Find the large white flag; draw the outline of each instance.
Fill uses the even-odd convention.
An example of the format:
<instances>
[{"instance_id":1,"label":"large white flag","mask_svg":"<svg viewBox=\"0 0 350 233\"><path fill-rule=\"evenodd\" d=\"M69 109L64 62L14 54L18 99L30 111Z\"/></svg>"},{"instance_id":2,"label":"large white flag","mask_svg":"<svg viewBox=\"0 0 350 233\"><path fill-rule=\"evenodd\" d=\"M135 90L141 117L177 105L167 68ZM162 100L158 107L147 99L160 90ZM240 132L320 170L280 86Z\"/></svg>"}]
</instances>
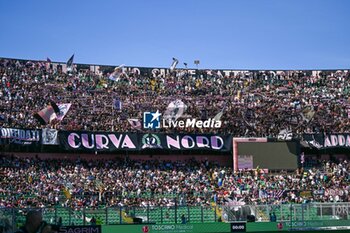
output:
<instances>
[{"instance_id":1,"label":"large white flag","mask_svg":"<svg viewBox=\"0 0 350 233\"><path fill-rule=\"evenodd\" d=\"M121 65L120 65L117 67L115 67L114 72L111 73L109 77L110 80L115 81L119 81L122 74L126 74L125 75L127 74L123 72L125 71L123 69L125 65L123 64Z\"/></svg>"},{"instance_id":2,"label":"large white flag","mask_svg":"<svg viewBox=\"0 0 350 233\"><path fill-rule=\"evenodd\" d=\"M168 120L176 120L182 116L185 112L187 108L186 104L182 101L178 99L179 100L172 101L168 106L164 114L163 119Z\"/></svg>"}]
</instances>

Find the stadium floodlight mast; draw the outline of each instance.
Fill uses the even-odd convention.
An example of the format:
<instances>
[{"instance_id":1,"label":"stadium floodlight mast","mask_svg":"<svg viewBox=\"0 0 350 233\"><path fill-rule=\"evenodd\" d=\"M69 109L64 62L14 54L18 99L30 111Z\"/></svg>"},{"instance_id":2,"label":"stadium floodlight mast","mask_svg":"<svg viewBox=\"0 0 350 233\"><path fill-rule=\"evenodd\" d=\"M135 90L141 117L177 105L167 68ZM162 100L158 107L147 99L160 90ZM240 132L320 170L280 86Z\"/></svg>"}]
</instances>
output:
<instances>
[{"instance_id":1,"label":"stadium floodlight mast","mask_svg":"<svg viewBox=\"0 0 350 233\"><path fill-rule=\"evenodd\" d=\"M198 70L198 64L199 66L200 62L199 60L194 60L194 63L196 66Z\"/></svg>"}]
</instances>

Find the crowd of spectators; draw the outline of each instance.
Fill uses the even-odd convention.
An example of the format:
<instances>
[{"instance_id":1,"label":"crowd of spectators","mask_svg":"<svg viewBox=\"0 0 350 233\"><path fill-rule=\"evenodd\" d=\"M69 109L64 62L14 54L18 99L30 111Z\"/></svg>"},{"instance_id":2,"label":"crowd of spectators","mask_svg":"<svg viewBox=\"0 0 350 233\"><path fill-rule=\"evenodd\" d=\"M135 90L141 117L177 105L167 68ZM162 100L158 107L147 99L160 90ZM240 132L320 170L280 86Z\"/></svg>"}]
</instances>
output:
<instances>
[{"instance_id":1,"label":"crowd of spectators","mask_svg":"<svg viewBox=\"0 0 350 233\"><path fill-rule=\"evenodd\" d=\"M238 173L233 173L231 168L219 166L208 161L181 161L175 162L154 160L150 161L136 161L128 159L100 160L88 161L81 159L74 160L56 159L43 160L38 158L18 158L14 156L7 156L0 159L0 173L1 177L0 194L0 207L44 207L57 206L70 207L74 209L87 208L130 206L146 207L159 206L170 207L176 205L196 205L209 206L213 203L222 204L235 202L247 204L273 204L319 202L350 202L350 165L346 160L335 163L331 162L321 162L320 166L307 170L298 170L293 173L268 174L258 169L250 171L242 171Z\"/></svg>"},{"instance_id":2,"label":"crowd of spectators","mask_svg":"<svg viewBox=\"0 0 350 233\"><path fill-rule=\"evenodd\" d=\"M221 129L200 129L192 128L160 129L164 131L174 130L200 133L204 132L219 133L229 133L235 136L275 136L283 129L291 130L295 134L318 132L349 132L349 97L350 85L349 78L350 72L344 71L324 71L320 72L304 71L296 71L274 72L266 71L236 72L226 76L214 71L204 70L198 70L196 74L190 74L183 70L174 71L165 75L155 74L140 74L127 71L122 74L114 82L108 78L114 70L103 69L98 73L94 72L87 68L77 68L70 72L64 72L51 64L46 62L0 59L0 126L5 127L34 128L44 127L34 118L33 114L44 108L51 100L60 103L72 103L71 109L60 124L50 126L58 129L73 130L96 130L127 132L137 131L128 122L128 118L136 118L142 121L142 114L146 111L159 111L164 113L169 103L176 99L182 100L187 106L186 115L203 120L214 116L224 108L221 119L223 123ZM114 99L118 99L122 104L120 111L112 107Z\"/></svg>"}]
</instances>

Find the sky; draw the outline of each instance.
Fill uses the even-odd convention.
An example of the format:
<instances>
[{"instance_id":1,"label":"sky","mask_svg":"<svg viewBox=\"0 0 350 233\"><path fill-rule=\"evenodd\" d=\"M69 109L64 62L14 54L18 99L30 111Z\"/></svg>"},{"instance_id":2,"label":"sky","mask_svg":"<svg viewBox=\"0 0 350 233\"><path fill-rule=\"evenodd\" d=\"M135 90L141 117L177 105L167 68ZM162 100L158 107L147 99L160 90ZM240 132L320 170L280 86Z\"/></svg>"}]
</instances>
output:
<instances>
[{"instance_id":1,"label":"sky","mask_svg":"<svg viewBox=\"0 0 350 233\"><path fill-rule=\"evenodd\" d=\"M146 1L128 0L123 1L111 0L74 0L46 1L0 0L0 57L40 60L44 60L48 57L53 61L67 61L74 52L76 63L110 65L120 65L146 67L170 67L173 56L179 60L178 68L183 68L185 61L190 68L195 68L194 60L200 60L199 68L212 69L278 69L350 69L350 0L195 0L150 0Z\"/></svg>"}]
</instances>

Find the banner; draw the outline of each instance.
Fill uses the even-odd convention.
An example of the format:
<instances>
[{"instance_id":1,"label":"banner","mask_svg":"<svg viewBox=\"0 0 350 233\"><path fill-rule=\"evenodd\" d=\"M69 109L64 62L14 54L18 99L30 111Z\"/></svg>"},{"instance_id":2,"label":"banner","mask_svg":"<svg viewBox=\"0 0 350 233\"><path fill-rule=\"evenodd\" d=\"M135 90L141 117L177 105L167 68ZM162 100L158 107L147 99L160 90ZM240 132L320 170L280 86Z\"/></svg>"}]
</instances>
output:
<instances>
[{"instance_id":1,"label":"banner","mask_svg":"<svg viewBox=\"0 0 350 233\"><path fill-rule=\"evenodd\" d=\"M123 66L123 72L129 75L135 75L157 77L162 77L164 78L168 75L176 71L178 75L182 74L198 76L202 76L203 78L218 77L228 77L234 75L244 77L250 76L251 77L261 78L265 77L276 78L282 75L289 75L293 72L294 73L302 72L305 76L311 76L314 71L310 70L296 71L289 71L277 70L273 71L259 70L244 70L222 69L211 69L201 70L193 68L182 68L176 66L179 64L176 58L174 58L170 67L165 68L159 67L155 67L149 68L145 67ZM94 70L96 73L109 74L113 73L115 69L115 66L90 65L90 70ZM86 65L82 64L76 64L78 69L84 69ZM333 71L329 71L330 74Z\"/></svg>"},{"instance_id":2,"label":"banner","mask_svg":"<svg viewBox=\"0 0 350 233\"><path fill-rule=\"evenodd\" d=\"M303 137L303 141L307 143L311 148L321 149L334 148L350 148L350 134L304 134Z\"/></svg>"},{"instance_id":3,"label":"banner","mask_svg":"<svg viewBox=\"0 0 350 233\"><path fill-rule=\"evenodd\" d=\"M166 150L200 150L223 151L231 151L232 145L232 137L227 135L191 134L183 134L137 133L88 132L78 131L61 131L59 134L60 145L66 150L79 150L102 151L133 150L155 149Z\"/></svg>"},{"instance_id":4,"label":"banner","mask_svg":"<svg viewBox=\"0 0 350 233\"><path fill-rule=\"evenodd\" d=\"M116 225L103 225L102 228L103 233L115 233L119 232L138 233L209 233L234 232L230 230L231 224L227 223L200 223L178 224L149 224L145 223L143 224L128 224L122 225L124 224ZM238 228L242 228L240 224Z\"/></svg>"},{"instance_id":5,"label":"banner","mask_svg":"<svg viewBox=\"0 0 350 233\"><path fill-rule=\"evenodd\" d=\"M278 133L277 139L283 141L289 141L293 139L293 134L291 130L286 129L282 129L281 131L280 129L279 135Z\"/></svg>"},{"instance_id":6,"label":"banner","mask_svg":"<svg viewBox=\"0 0 350 233\"><path fill-rule=\"evenodd\" d=\"M6 128L0 128L0 134L1 144L15 144L26 145L30 145L34 143L40 143L40 137L41 133L40 130L30 129L26 129Z\"/></svg>"},{"instance_id":7,"label":"banner","mask_svg":"<svg viewBox=\"0 0 350 233\"><path fill-rule=\"evenodd\" d=\"M138 150L138 145L137 134L129 133L130 134L124 133L100 132L94 132L72 131L60 131L59 138L60 144L64 149L69 150L79 150L102 151L106 151L129 150Z\"/></svg>"},{"instance_id":8,"label":"banner","mask_svg":"<svg viewBox=\"0 0 350 233\"><path fill-rule=\"evenodd\" d=\"M87 225L83 226L62 226L60 227L58 232L61 233L102 233L101 229L101 225Z\"/></svg>"},{"instance_id":9,"label":"banner","mask_svg":"<svg viewBox=\"0 0 350 233\"><path fill-rule=\"evenodd\" d=\"M201 150L224 151L230 151L232 147L232 137L230 136L217 135L201 134L196 135L194 134L156 134L150 133L148 134L140 134L141 138L140 142L140 148L143 149L149 148L150 149L156 149L179 150Z\"/></svg>"},{"instance_id":10,"label":"banner","mask_svg":"<svg viewBox=\"0 0 350 233\"><path fill-rule=\"evenodd\" d=\"M42 129L42 144L45 145L59 145L58 138L58 131L55 129L49 129L45 128L47 129Z\"/></svg>"}]
</instances>

